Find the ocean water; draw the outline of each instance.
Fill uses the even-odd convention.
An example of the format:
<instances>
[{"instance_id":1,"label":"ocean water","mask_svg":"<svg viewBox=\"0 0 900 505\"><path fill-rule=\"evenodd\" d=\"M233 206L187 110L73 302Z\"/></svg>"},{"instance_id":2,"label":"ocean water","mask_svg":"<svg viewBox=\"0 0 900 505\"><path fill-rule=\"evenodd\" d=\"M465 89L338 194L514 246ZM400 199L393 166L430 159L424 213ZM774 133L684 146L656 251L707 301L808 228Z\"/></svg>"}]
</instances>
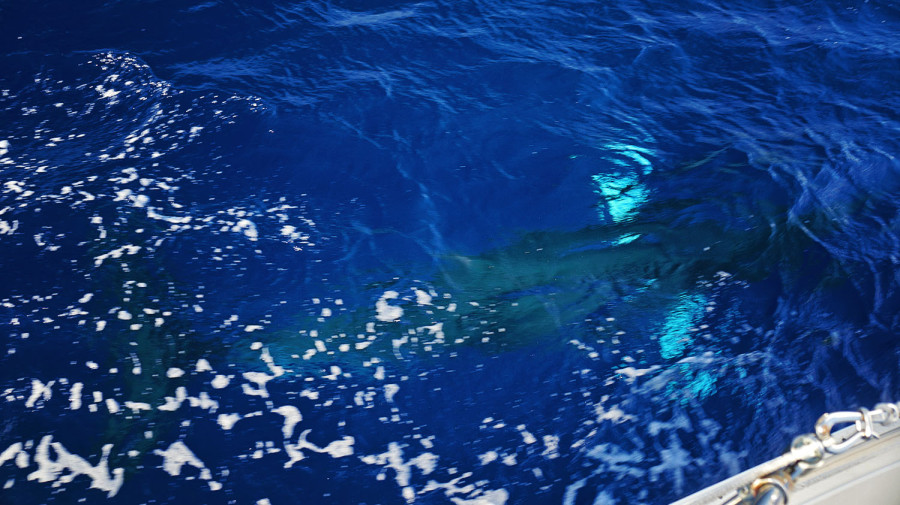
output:
<instances>
[{"instance_id":1,"label":"ocean water","mask_svg":"<svg viewBox=\"0 0 900 505\"><path fill-rule=\"evenodd\" d=\"M900 214L900 7L889 1L422 1L0 2L0 504L91 504L665 504L781 453L796 434L809 432L820 413L900 400Z\"/></svg>"}]
</instances>

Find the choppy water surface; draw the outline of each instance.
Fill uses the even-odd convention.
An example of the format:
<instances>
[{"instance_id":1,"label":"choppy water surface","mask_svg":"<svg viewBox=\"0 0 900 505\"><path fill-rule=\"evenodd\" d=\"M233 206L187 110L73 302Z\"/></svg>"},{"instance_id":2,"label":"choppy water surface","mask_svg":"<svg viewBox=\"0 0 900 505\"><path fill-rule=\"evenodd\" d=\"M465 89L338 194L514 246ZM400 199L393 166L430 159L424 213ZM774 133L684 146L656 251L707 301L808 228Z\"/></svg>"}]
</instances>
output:
<instances>
[{"instance_id":1,"label":"choppy water surface","mask_svg":"<svg viewBox=\"0 0 900 505\"><path fill-rule=\"evenodd\" d=\"M0 337L0 503L439 504L455 505L666 503L778 454L823 411L869 405L900 396L898 253L900 178L900 50L896 36L900 12L891 2L410 2L2 2L0 6Z\"/></svg>"}]
</instances>

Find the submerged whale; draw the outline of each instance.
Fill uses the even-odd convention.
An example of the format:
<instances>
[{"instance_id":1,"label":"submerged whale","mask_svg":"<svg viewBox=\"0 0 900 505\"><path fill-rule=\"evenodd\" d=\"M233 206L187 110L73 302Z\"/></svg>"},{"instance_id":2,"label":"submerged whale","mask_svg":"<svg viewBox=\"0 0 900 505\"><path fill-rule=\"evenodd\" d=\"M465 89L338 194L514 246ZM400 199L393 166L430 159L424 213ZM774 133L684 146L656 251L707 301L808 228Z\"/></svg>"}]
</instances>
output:
<instances>
[{"instance_id":1,"label":"submerged whale","mask_svg":"<svg viewBox=\"0 0 900 505\"><path fill-rule=\"evenodd\" d=\"M803 250L813 243L804 231L790 222L790 198L765 172L750 167L745 159L721 150L665 173L658 170L641 182L643 199L637 212L618 212L622 219L572 230L528 230L504 244L476 254L436 253L432 274L423 280L394 279L369 285L365 290L372 303L367 307L339 307L326 319L311 311L294 319L294 326L276 332L286 354L304 354L290 349L310 345L307 332L296 327L313 328L321 350L344 346L371 355L380 353L401 357L406 352L426 354L458 344L477 347L506 348L529 345L566 345L576 326L597 323L620 330L629 329L655 339L675 326L687 327L698 318L681 316L703 305L700 286L724 275L751 282L803 269ZM677 357L680 353L669 349L662 357ZM602 197L615 196L605 190Z\"/></svg>"}]
</instances>

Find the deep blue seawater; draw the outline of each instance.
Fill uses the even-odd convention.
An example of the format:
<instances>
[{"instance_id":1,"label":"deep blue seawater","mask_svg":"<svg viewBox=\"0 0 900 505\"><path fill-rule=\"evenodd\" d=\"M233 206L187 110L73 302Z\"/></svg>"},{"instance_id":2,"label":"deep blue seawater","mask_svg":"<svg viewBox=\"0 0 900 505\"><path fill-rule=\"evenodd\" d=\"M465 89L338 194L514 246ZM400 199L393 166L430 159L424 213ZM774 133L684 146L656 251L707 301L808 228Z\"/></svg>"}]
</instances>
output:
<instances>
[{"instance_id":1,"label":"deep blue seawater","mask_svg":"<svg viewBox=\"0 0 900 505\"><path fill-rule=\"evenodd\" d=\"M221 504L664 504L777 455L822 413L900 400L900 7L889 1L791 1L521 0L108 2L0 1L0 503Z\"/></svg>"}]
</instances>

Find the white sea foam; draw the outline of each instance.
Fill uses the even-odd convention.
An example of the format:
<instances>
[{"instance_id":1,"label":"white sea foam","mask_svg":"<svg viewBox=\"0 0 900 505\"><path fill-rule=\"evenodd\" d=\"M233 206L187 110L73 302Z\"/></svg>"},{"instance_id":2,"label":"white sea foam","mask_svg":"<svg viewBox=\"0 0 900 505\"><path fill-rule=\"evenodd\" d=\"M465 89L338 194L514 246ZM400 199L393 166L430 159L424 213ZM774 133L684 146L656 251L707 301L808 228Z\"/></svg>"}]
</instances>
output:
<instances>
[{"instance_id":1,"label":"white sea foam","mask_svg":"<svg viewBox=\"0 0 900 505\"><path fill-rule=\"evenodd\" d=\"M34 407L38 400L48 401L52 396L52 392L51 388L55 381L50 381L46 384L37 379L32 379L32 392L25 404L26 408L30 408Z\"/></svg>"},{"instance_id":2,"label":"white sea foam","mask_svg":"<svg viewBox=\"0 0 900 505\"><path fill-rule=\"evenodd\" d=\"M541 454L549 459L554 459L559 457L559 451L558 453L559 443L559 437L555 435L546 435L542 438L546 449Z\"/></svg>"},{"instance_id":3,"label":"white sea foam","mask_svg":"<svg viewBox=\"0 0 900 505\"><path fill-rule=\"evenodd\" d=\"M384 395L387 402L393 403L395 395L396 395L400 388L397 384L384 384Z\"/></svg>"},{"instance_id":4,"label":"white sea foam","mask_svg":"<svg viewBox=\"0 0 900 505\"><path fill-rule=\"evenodd\" d=\"M444 483L432 480L422 489L420 493L426 493L438 489L443 489L446 496L450 497L451 501L460 505L504 505L508 498L508 494L505 489L491 490L484 490L470 484L470 485L459 486L460 481L472 475L468 473ZM455 495L461 495L467 495L466 499Z\"/></svg>"},{"instance_id":5,"label":"white sea foam","mask_svg":"<svg viewBox=\"0 0 900 505\"><path fill-rule=\"evenodd\" d=\"M109 98L111 99L116 97L121 91L111 89L107 89L100 85L96 85L95 90L100 94L100 98Z\"/></svg>"},{"instance_id":6,"label":"white sea foam","mask_svg":"<svg viewBox=\"0 0 900 505\"><path fill-rule=\"evenodd\" d=\"M91 465L84 459L77 455L70 453L59 442L53 442L52 434L43 437L35 452L34 461L38 468L27 476L28 480L36 480L43 483L54 482L54 485L69 483L76 477L80 475L87 475L91 480L91 488L99 489L107 492L109 497L115 496L123 484L124 478L124 469L115 467L110 474L107 461L113 445L109 444L103 446L101 458L96 466ZM51 448L57 456L52 458L50 452ZM68 474L63 473L68 470Z\"/></svg>"},{"instance_id":7,"label":"white sea foam","mask_svg":"<svg viewBox=\"0 0 900 505\"><path fill-rule=\"evenodd\" d=\"M500 457L496 451L489 451L485 453L478 456L480 461L481 465L485 465L497 460Z\"/></svg>"},{"instance_id":8,"label":"white sea foam","mask_svg":"<svg viewBox=\"0 0 900 505\"><path fill-rule=\"evenodd\" d=\"M163 405L158 407L157 406L158 410L169 411L174 411L180 408L181 404L187 399L187 393L185 387L181 386L176 389L176 397L165 397L166 403Z\"/></svg>"},{"instance_id":9,"label":"white sea foam","mask_svg":"<svg viewBox=\"0 0 900 505\"><path fill-rule=\"evenodd\" d=\"M69 399L70 403L70 410L78 410L82 405L82 398L81 396L83 387L83 383L79 382L75 382L72 386L70 390L70 395Z\"/></svg>"},{"instance_id":10,"label":"white sea foam","mask_svg":"<svg viewBox=\"0 0 900 505\"><path fill-rule=\"evenodd\" d=\"M15 220L11 223L4 220L0 220L0 235L7 234L13 234L18 228L18 220Z\"/></svg>"},{"instance_id":11,"label":"white sea foam","mask_svg":"<svg viewBox=\"0 0 900 505\"><path fill-rule=\"evenodd\" d=\"M107 259L112 258L116 259L120 258L124 255L132 255L136 254L141 250L141 246L137 246L128 244L95 257L94 265L99 267Z\"/></svg>"},{"instance_id":12,"label":"white sea foam","mask_svg":"<svg viewBox=\"0 0 900 505\"><path fill-rule=\"evenodd\" d=\"M355 441L354 437L350 436L345 436L340 440L333 441L324 447L319 447L307 441L306 437L312 431L308 429L302 432L297 443L292 445L287 443L283 446L291 459L285 463L284 467L289 468L296 462L304 459L303 450L310 450L314 452L328 454L334 458L340 458L352 455Z\"/></svg>"},{"instance_id":13,"label":"white sea foam","mask_svg":"<svg viewBox=\"0 0 900 505\"><path fill-rule=\"evenodd\" d=\"M200 478L203 480L211 480L211 474L202 461L181 441L176 441L169 446L167 450L154 450L154 454L163 457L163 469L170 475L175 476L179 476L185 464L197 468L200 472Z\"/></svg>"},{"instance_id":14,"label":"white sea foam","mask_svg":"<svg viewBox=\"0 0 900 505\"><path fill-rule=\"evenodd\" d=\"M414 289L416 296L417 303L420 305L431 305L432 301L432 296L427 292L423 290L419 289Z\"/></svg>"},{"instance_id":15,"label":"white sea foam","mask_svg":"<svg viewBox=\"0 0 900 505\"><path fill-rule=\"evenodd\" d=\"M285 405L272 410L272 412L280 414L285 418L282 430L285 439L290 439L293 434L294 428L298 423L302 421L302 416L300 412L295 406Z\"/></svg>"},{"instance_id":16,"label":"white sea foam","mask_svg":"<svg viewBox=\"0 0 900 505\"><path fill-rule=\"evenodd\" d=\"M388 300L396 299L399 295L399 293L390 289L384 293L376 302L376 318L380 321L384 321L386 322L399 320L403 314L403 310L401 307L388 304Z\"/></svg>"},{"instance_id":17,"label":"white sea foam","mask_svg":"<svg viewBox=\"0 0 900 505\"><path fill-rule=\"evenodd\" d=\"M187 398L191 407L195 407L210 411L212 413L216 412L219 406L217 401L210 398L207 392L201 391L197 397L189 396Z\"/></svg>"},{"instance_id":18,"label":"white sea foam","mask_svg":"<svg viewBox=\"0 0 900 505\"><path fill-rule=\"evenodd\" d=\"M0 454L0 466L2 466L6 461L10 461L16 459L20 453L24 453L23 448L23 444L20 442L16 442L10 446Z\"/></svg>"},{"instance_id":19,"label":"white sea foam","mask_svg":"<svg viewBox=\"0 0 900 505\"><path fill-rule=\"evenodd\" d=\"M633 367L626 367L616 370L617 374L625 376L629 382L632 382L635 378L643 376L653 372L661 368L657 365L655 365L650 367L642 369L637 369Z\"/></svg>"},{"instance_id":20,"label":"white sea foam","mask_svg":"<svg viewBox=\"0 0 900 505\"><path fill-rule=\"evenodd\" d=\"M263 372L245 372L241 375L248 381L256 385L255 388L249 384L242 384L242 389L245 394L249 396L259 396L264 398L268 398L269 394L266 388L266 384L275 377Z\"/></svg>"},{"instance_id":21,"label":"white sea foam","mask_svg":"<svg viewBox=\"0 0 900 505\"><path fill-rule=\"evenodd\" d=\"M219 414L217 420L218 423L223 430L231 430L236 423L242 419L242 417L240 414L233 413L229 414Z\"/></svg>"},{"instance_id":22,"label":"white sea foam","mask_svg":"<svg viewBox=\"0 0 900 505\"><path fill-rule=\"evenodd\" d=\"M148 403L140 402L126 401L124 404L126 408L130 409L135 413L152 410L152 407Z\"/></svg>"},{"instance_id":23,"label":"white sea foam","mask_svg":"<svg viewBox=\"0 0 900 505\"><path fill-rule=\"evenodd\" d=\"M25 192L24 185L26 183L19 181L11 180L4 183L5 192L10 192L19 194L23 194Z\"/></svg>"},{"instance_id":24,"label":"white sea foam","mask_svg":"<svg viewBox=\"0 0 900 505\"><path fill-rule=\"evenodd\" d=\"M229 376L221 375L217 375L210 383L213 388L218 389L222 389L228 386L230 382Z\"/></svg>"},{"instance_id":25,"label":"white sea foam","mask_svg":"<svg viewBox=\"0 0 900 505\"><path fill-rule=\"evenodd\" d=\"M649 475L651 481L656 481L660 473L669 472L672 474L674 489L676 493L681 494L684 486L685 470L691 463L691 456L689 452L682 448L677 436L671 433L668 447L660 450L660 464L650 468Z\"/></svg>"},{"instance_id":26,"label":"white sea foam","mask_svg":"<svg viewBox=\"0 0 900 505\"><path fill-rule=\"evenodd\" d=\"M153 219L162 221L167 222L171 224L189 224L192 220L192 216L183 216L179 217L160 214L153 208L151 207L147 209L147 217Z\"/></svg>"},{"instance_id":27,"label":"white sea foam","mask_svg":"<svg viewBox=\"0 0 900 505\"><path fill-rule=\"evenodd\" d=\"M150 201L149 197L143 194L139 194L134 196L132 200L134 206L140 208L146 207Z\"/></svg>"},{"instance_id":28,"label":"white sea foam","mask_svg":"<svg viewBox=\"0 0 900 505\"><path fill-rule=\"evenodd\" d=\"M394 470L396 483L400 486L402 493L408 502L412 501L409 496L415 497L414 491L410 486L410 481L413 466L417 468L425 475L431 474L437 466L438 457L432 453L426 452L404 462L402 446L394 441L388 444L388 449L385 453L364 456L360 458L365 464L384 466Z\"/></svg>"},{"instance_id":29,"label":"white sea foam","mask_svg":"<svg viewBox=\"0 0 900 505\"><path fill-rule=\"evenodd\" d=\"M508 492L503 488L495 490L489 490L478 496L468 499L464 499L456 497L451 498L455 505L505 505L509 497Z\"/></svg>"},{"instance_id":30,"label":"white sea foam","mask_svg":"<svg viewBox=\"0 0 900 505\"><path fill-rule=\"evenodd\" d=\"M536 443L537 441L533 434L526 430L525 425L519 425L517 428L521 434L523 438L523 442L530 445Z\"/></svg>"},{"instance_id":31,"label":"white sea foam","mask_svg":"<svg viewBox=\"0 0 900 505\"><path fill-rule=\"evenodd\" d=\"M251 221L247 219L240 219L231 229L231 231L236 232L242 233L248 238L252 241L256 241L258 237L258 233L256 225Z\"/></svg>"}]
</instances>

